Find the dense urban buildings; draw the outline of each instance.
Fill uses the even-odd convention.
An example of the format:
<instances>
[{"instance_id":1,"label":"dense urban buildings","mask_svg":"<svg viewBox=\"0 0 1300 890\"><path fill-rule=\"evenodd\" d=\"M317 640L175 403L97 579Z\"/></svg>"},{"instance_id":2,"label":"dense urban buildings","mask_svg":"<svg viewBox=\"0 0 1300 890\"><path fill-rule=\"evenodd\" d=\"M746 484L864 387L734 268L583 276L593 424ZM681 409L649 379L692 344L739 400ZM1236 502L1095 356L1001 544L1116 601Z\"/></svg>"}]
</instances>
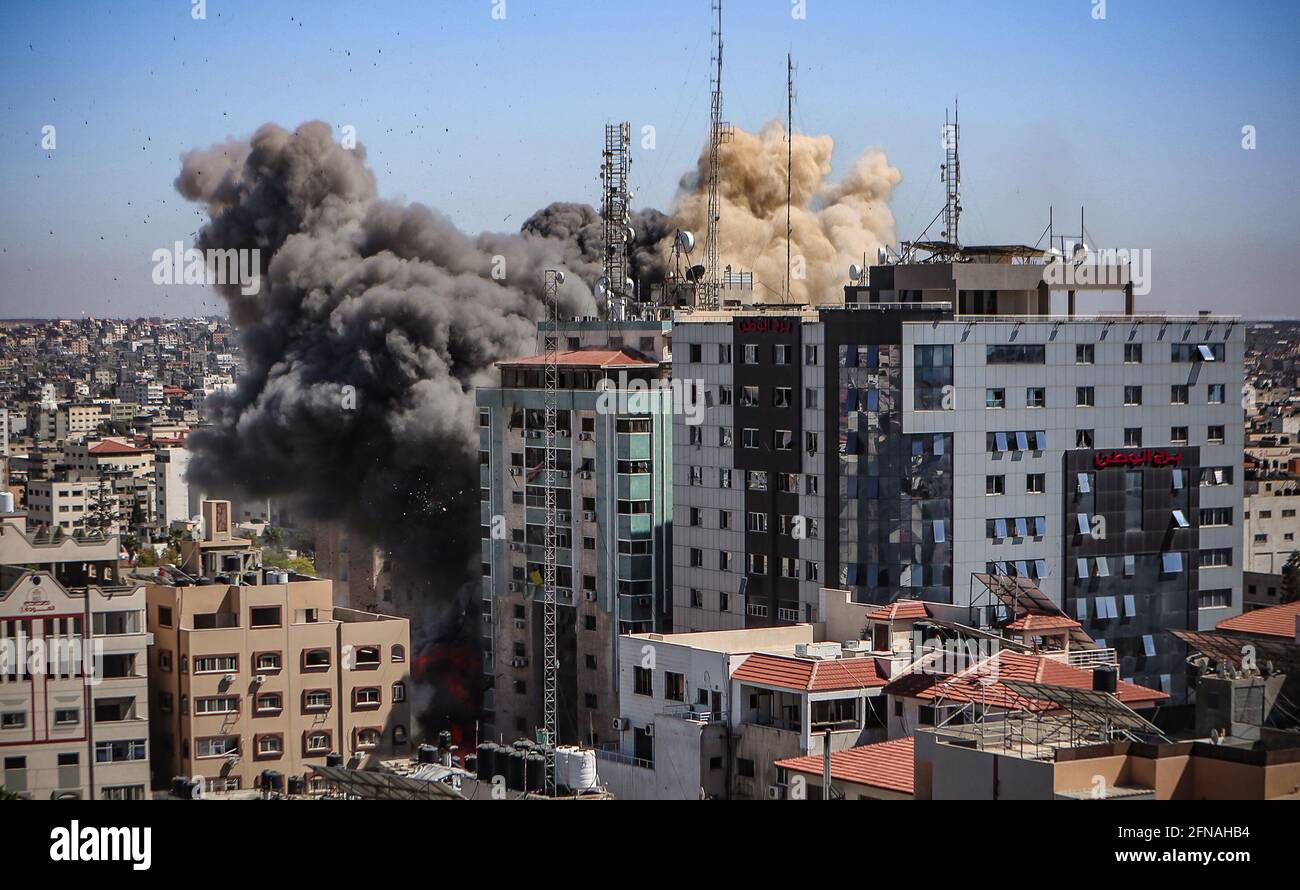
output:
<instances>
[{"instance_id":1,"label":"dense urban buildings","mask_svg":"<svg viewBox=\"0 0 1300 890\"><path fill-rule=\"evenodd\" d=\"M674 629L703 630L815 621L819 586L844 586L863 602L886 604L903 597L967 605L975 572L1031 579L1097 639L1118 650L1123 677L1183 697L1182 650L1162 628L1205 628L1242 608L1241 407L1244 325L1234 317L1139 315L1127 297L1123 314L1048 314L1054 295L1076 306L1076 292L1057 294L1043 263L976 249L962 262L872 266L869 287L847 287L845 305L818 309L693 313L675 324L675 376L702 384L709 409L700 428L675 417Z\"/></svg>"}]
</instances>

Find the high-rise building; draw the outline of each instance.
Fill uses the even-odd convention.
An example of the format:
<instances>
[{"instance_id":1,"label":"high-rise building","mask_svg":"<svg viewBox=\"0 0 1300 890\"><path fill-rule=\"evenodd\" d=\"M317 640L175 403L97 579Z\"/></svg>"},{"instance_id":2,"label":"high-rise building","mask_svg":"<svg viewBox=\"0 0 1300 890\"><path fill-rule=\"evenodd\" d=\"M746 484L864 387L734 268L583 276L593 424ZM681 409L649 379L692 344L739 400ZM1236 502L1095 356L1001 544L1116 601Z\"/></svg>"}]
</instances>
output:
<instances>
[{"instance_id":1,"label":"high-rise building","mask_svg":"<svg viewBox=\"0 0 1300 890\"><path fill-rule=\"evenodd\" d=\"M902 597L969 604L975 572L1030 577L1105 647L1116 648L1123 678L1179 695L1184 688L1182 647L1164 628L1205 628L1241 609L1240 473L1244 328L1234 317L1138 315L1127 282L1123 313L1082 316L1075 312L1077 284L1070 286L1066 312L1050 315L1056 285L1048 267L992 249L973 249L959 261L872 266L869 285L849 286L844 306L689 314L676 320L674 377L705 388L705 423L693 428L680 416L674 419L674 626L680 632L816 620L819 586L847 588L861 602L887 603ZM1085 281L1113 281L1102 266Z\"/></svg>"},{"instance_id":2,"label":"high-rise building","mask_svg":"<svg viewBox=\"0 0 1300 890\"><path fill-rule=\"evenodd\" d=\"M671 626L671 571L668 558L672 515L670 394L667 388L670 357L670 325L664 321L581 321L563 324L558 341L557 495L557 546L558 733L561 741L598 741L613 738L612 719L618 714L616 666L619 633L659 632ZM537 354L499 363L501 385L477 389L480 435L484 671L489 677L485 699L485 737L530 735L542 724L543 574L546 537L545 482L545 353L540 340ZM553 330L544 325L539 338Z\"/></svg>"},{"instance_id":3,"label":"high-rise building","mask_svg":"<svg viewBox=\"0 0 1300 890\"><path fill-rule=\"evenodd\" d=\"M149 727L144 586L127 582L119 576L117 536L27 532L23 515L0 514L0 758L4 762L0 784L6 791L34 799L144 799L149 785Z\"/></svg>"}]
</instances>

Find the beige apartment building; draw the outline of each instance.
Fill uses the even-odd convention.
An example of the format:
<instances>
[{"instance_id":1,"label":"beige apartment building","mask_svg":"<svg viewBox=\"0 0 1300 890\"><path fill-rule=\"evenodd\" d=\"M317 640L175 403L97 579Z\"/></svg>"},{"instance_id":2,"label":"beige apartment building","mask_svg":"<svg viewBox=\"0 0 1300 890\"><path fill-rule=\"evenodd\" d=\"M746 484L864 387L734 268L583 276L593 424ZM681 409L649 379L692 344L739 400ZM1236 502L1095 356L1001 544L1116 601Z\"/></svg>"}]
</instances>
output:
<instances>
[{"instance_id":1,"label":"beige apartment building","mask_svg":"<svg viewBox=\"0 0 1300 890\"><path fill-rule=\"evenodd\" d=\"M148 622L156 642L150 650L150 702L155 750L154 786L165 787L173 777L202 778L207 791L229 791L252 788L265 770L275 770L291 784L336 752L346 765L360 766L410 754L409 622L405 619L335 607L330 582L261 569L217 584L209 578L183 586L151 585L148 590Z\"/></svg>"},{"instance_id":2,"label":"beige apartment building","mask_svg":"<svg viewBox=\"0 0 1300 890\"><path fill-rule=\"evenodd\" d=\"M119 577L117 537L58 536L28 534L22 514L0 515L0 759L4 760L0 784L8 791L33 799L144 799L149 785L149 727L144 586L126 583Z\"/></svg>"}]
</instances>

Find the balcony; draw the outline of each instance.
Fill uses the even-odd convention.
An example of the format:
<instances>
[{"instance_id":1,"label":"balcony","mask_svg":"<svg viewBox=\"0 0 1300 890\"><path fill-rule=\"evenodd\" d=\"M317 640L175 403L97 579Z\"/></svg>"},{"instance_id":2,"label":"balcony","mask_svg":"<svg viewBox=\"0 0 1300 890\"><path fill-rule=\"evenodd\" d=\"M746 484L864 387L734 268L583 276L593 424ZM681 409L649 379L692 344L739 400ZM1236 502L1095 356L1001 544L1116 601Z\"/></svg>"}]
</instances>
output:
<instances>
[{"instance_id":1,"label":"balcony","mask_svg":"<svg viewBox=\"0 0 1300 890\"><path fill-rule=\"evenodd\" d=\"M1118 660L1115 648L1104 648L1102 649L1072 649L1068 651L1044 652L1035 653L1041 656L1065 663L1075 667L1086 668L1101 666L1118 666Z\"/></svg>"},{"instance_id":2,"label":"balcony","mask_svg":"<svg viewBox=\"0 0 1300 890\"><path fill-rule=\"evenodd\" d=\"M661 713L662 716L685 720L693 723L697 723L702 725L710 723L726 723L727 715L725 711L713 711L708 705L694 704L680 704L666 707Z\"/></svg>"}]
</instances>

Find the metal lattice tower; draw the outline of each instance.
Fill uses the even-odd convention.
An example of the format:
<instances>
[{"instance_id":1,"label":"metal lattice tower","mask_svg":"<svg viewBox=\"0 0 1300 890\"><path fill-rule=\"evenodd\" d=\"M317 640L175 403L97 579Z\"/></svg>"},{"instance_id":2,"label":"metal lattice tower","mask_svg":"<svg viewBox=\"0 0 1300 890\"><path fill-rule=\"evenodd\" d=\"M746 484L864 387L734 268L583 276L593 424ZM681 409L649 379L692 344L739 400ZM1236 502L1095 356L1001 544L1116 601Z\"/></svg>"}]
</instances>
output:
<instances>
[{"instance_id":1,"label":"metal lattice tower","mask_svg":"<svg viewBox=\"0 0 1300 890\"><path fill-rule=\"evenodd\" d=\"M954 245L960 245L958 230L961 210L960 195L959 127L956 107L954 108L953 119L949 124L946 111L943 138L945 153L945 163L941 169L942 179L946 186L946 200L944 210L944 229L942 236L944 240Z\"/></svg>"},{"instance_id":2,"label":"metal lattice tower","mask_svg":"<svg viewBox=\"0 0 1300 890\"><path fill-rule=\"evenodd\" d=\"M630 167L630 122L616 123L605 126L605 144L601 173L604 191L602 214L604 222L604 271L607 293L607 319L618 320L624 317L626 305L632 295L628 286L629 277L628 246L633 234L630 228L628 178Z\"/></svg>"},{"instance_id":3,"label":"metal lattice tower","mask_svg":"<svg viewBox=\"0 0 1300 890\"><path fill-rule=\"evenodd\" d=\"M705 276L697 304L706 309L718 308L720 294L720 267L718 237L720 214L719 184L720 180L720 145L731 140L733 133L732 125L721 120L722 102L722 58L723 50L722 27L722 0L712 0L711 8L715 16L716 23L713 34L716 40L710 75L712 91L709 160L709 174L708 215L705 245Z\"/></svg>"},{"instance_id":4,"label":"metal lattice tower","mask_svg":"<svg viewBox=\"0 0 1300 890\"><path fill-rule=\"evenodd\" d=\"M543 720L545 737L546 765L545 791L549 796L555 793L555 768L554 751L557 740L558 655L557 632L557 530L558 524L556 486L557 473L556 450L558 406L560 322L558 292L564 280L564 272L547 269L544 274L544 296L552 328L544 335L545 355L544 385L545 389L545 461L544 480L546 520L544 549L543 604L543 677L544 687Z\"/></svg>"}]
</instances>

